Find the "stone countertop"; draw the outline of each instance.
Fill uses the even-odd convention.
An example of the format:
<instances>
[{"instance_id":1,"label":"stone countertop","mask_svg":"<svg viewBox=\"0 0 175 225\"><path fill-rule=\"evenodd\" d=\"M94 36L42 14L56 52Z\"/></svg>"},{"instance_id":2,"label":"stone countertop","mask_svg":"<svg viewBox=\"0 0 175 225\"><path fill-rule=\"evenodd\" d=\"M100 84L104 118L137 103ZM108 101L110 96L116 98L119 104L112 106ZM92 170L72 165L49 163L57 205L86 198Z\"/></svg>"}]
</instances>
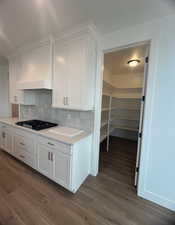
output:
<instances>
[{"instance_id":1,"label":"stone countertop","mask_svg":"<svg viewBox=\"0 0 175 225\"><path fill-rule=\"evenodd\" d=\"M16 125L17 122L22 121L17 118L13 118L9 117L10 118L0 118L0 122L11 126L22 130L36 134L40 136L52 139L56 141L57 141L72 145L84 138L90 135L91 134L84 131L80 134L72 137L60 135L60 134L50 132L49 129L54 129L52 128L46 129L39 131L34 130L27 128Z\"/></svg>"}]
</instances>

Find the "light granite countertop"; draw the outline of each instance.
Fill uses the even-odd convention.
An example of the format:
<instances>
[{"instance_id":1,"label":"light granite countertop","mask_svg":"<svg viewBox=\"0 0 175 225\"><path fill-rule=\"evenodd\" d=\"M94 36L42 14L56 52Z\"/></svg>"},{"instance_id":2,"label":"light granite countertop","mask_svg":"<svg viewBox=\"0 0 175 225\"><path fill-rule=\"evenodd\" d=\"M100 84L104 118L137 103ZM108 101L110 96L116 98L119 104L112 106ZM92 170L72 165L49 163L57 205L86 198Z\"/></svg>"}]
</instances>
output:
<instances>
[{"instance_id":1,"label":"light granite countertop","mask_svg":"<svg viewBox=\"0 0 175 225\"><path fill-rule=\"evenodd\" d=\"M38 131L27 128L16 125L17 122L22 121L17 118L13 118L9 117L10 118L0 118L0 122L22 130L36 134L40 136L52 139L56 141L57 141L72 145L84 138L90 135L91 134L84 131L80 134L72 137L66 136L51 132L49 130L54 128L45 129L40 131Z\"/></svg>"}]
</instances>

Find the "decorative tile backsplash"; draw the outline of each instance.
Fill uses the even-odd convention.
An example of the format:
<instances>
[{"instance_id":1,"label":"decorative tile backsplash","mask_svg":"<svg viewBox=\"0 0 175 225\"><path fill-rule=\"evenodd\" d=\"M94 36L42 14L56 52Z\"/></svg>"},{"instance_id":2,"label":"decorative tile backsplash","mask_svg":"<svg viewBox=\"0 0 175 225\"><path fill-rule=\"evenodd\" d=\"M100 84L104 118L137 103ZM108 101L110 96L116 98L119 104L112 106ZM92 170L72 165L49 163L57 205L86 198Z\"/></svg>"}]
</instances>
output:
<instances>
[{"instance_id":1,"label":"decorative tile backsplash","mask_svg":"<svg viewBox=\"0 0 175 225\"><path fill-rule=\"evenodd\" d=\"M91 131L93 130L93 126L94 112L92 111L80 111L68 110L53 108L51 106L51 92L49 91L37 91L36 98L36 105L32 106L24 105L20 105L20 119L37 119L58 123L59 125L73 127L73 128L82 129L86 131Z\"/></svg>"}]
</instances>

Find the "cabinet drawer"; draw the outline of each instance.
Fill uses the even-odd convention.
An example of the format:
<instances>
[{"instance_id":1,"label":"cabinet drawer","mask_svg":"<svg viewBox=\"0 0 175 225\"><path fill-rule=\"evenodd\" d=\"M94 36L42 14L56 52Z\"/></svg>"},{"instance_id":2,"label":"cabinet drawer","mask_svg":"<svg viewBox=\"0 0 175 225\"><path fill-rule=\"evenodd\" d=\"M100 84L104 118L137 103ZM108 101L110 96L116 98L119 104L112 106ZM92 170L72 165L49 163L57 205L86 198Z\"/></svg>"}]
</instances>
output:
<instances>
[{"instance_id":1,"label":"cabinet drawer","mask_svg":"<svg viewBox=\"0 0 175 225\"><path fill-rule=\"evenodd\" d=\"M16 149L15 153L15 157L22 161L28 165L34 168L35 167L35 163L33 162L35 162L33 157L31 156L33 155L31 155L27 152L21 148L17 148L19 149Z\"/></svg>"},{"instance_id":2,"label":"cabinet drawer","mask_svg":"<svg viewBox=\"0 0 175 225\"><path fill-rule=\"evenodd\" d=\"M27 137L25 137L21 135L15 134L14 138L15 146L18 148L23 148L23 149L31 154L34 154L34 142L33 138Z\"/></svg>"},{"instance_id":3,"label":"cabinet drawer","mask_svg":"<svg viewBox=\"0 0 175 225\"><path fill-rule=\"evenodd\" d=\"M60 142L54 141L53 140L41 137L40 136L39 141L40 143L44 145L49 147L50 148L54 148L52 149L57 150L66 154L70 155L72 154L72 150L71 145L65 144Z\"/></svg>"}]
</instances>

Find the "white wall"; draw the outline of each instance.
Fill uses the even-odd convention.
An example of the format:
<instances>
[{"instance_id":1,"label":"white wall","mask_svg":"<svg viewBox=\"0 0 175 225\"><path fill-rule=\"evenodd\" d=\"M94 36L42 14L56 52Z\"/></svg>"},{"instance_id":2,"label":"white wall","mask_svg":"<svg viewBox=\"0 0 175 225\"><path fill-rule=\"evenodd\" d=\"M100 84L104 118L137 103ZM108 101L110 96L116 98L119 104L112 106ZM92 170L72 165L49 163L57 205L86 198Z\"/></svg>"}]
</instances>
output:
<instances>
[{"instance_id":1,"label":"white wall","mask_svg":"<svg viewBox=\"0 0 175 225\"><path fill-rule=\"evenodd\" d=\"M102 43L104 51L142 41L151 40L150 58L148 80L148 90L146 96L146 101L144 121L144 129L142 143L142 149L139 182L138 194L144 198L155 202L175 211L175 153L174 144L175 134L174 130L175 124L175 99L174 101L175 92L175 16L171 16L163 19L162 20L135 26L127 29L114 32L103 36ZM98 168L96 163L93 168ZM94 152L94 157L98 155Z\"/></svg>"},{"instance_id":2,"label":"white wall","mask_svg":"<svg viewBox=\"0 0 175 225\"><path fill-rule=\"evenodd\" d=\"M156 77L155 93L154 102L154 106L152 114L152 122L151 131L150 146L148 152L148 159L146 175L145 182L145 191L148 192L150 197L155 200L159 199L159 203L163 204L167 206L175 211L175 151L174 144L175 134L174 130L175 124L175 25L175 18L173 17L162 22L161 26L162 30L160 38L159 49L158 63Z\"/></svg>"},{"instance_id":3,"label":"white wall","mask_svg":"<svg viewBox=\"0 0 175 225\"><path fill-rule=\"evenodd\" d=\"M9 82L8 69L8 65L0 65L0 117L5 117L11 115L8 113L10 113L9 96Z\"/></svg>"},{"instance_id":4,"label":"white wall","mask_svg":"<svg viewBox=\"0 0 175 225\"><path fill-rule=\"evenodd\" d=\"M104 80L108 83L112 85L113 85L112 80L112 73L105 67L104 66L103 79Z\"/></svg>"},{"instance_id":5,"label":"white wall","mask_svg":"<svg viewBox=\"0 0 175 225\"><path fill-rule=\"evenodd\" d=\"M132 73L116 74L112 74L111 80L114 86L118 88L142 88L143 84L144 70L143 72L137 73Z\"/></svg>"}]
</instances>

